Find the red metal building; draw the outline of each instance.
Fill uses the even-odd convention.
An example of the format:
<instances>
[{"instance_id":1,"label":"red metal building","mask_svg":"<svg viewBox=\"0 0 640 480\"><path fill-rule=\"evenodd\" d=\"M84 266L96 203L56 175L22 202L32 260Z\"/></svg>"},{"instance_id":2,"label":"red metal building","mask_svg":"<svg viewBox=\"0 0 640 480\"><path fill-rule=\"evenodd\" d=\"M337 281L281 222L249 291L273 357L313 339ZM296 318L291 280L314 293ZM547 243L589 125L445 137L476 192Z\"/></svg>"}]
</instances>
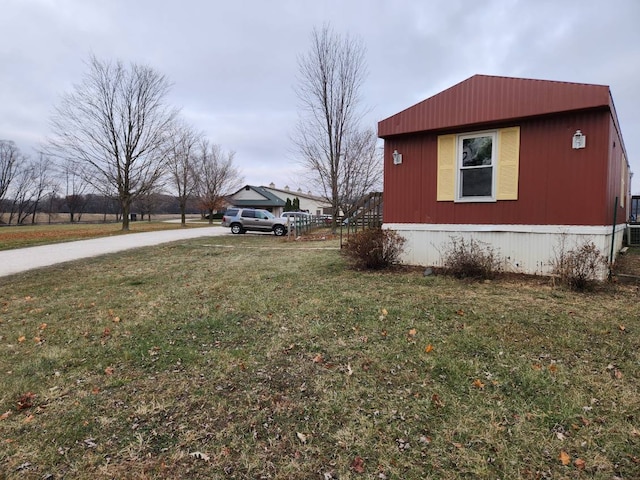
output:
<instances>
[{"instance_id":1,"label":"red metal building","mask_svg":"<svg viewBox=\"0 0 640 480\"><path fill-rule=\"evenodd\" d=\"M494 245L506 260L510 269L530 273L549 273L555 246L561 239L577 242L592 241L608 256L612 242L619 251L629 203L630 171L609 86L476 75L379 123L378 134L384 141L384 224L408 238L406 262L436 265L452 236L476 238Z\"/></svg>"}]
</instances>

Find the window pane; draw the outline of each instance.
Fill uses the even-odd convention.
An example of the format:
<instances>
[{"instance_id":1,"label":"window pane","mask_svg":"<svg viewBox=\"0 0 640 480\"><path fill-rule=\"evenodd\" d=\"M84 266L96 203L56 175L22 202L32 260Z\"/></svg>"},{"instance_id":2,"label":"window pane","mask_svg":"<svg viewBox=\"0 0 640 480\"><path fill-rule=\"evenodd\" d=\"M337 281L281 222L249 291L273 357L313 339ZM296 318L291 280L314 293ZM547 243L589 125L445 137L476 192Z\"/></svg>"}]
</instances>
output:
<instances>
[{"instance_id":1,"label":"window pane","mask_svg":"<svg viewBox=\"0 0 640 480\"><path fill-rule=\"evenodd\" d=\"M465 169L461 170L462 190L462 197L479 196L492 196L492 167L487 168L481 168Z\"/></svg>"},{"instance_id":2,"label":"window pane","mask_svg":"<svg viewBox=\"0 0 640 480\"><path fill-rule=\"evenodd\" d=\"M255 215L253 210L243 210L241 216L241 217L248 218L255 218Z\"/></svg>"},{"instance_id":3,"label":"window pane","mask_svg":"<svg viewBox=\"0 0 640 480\"><path fill-rule=\"evenodd\" d=\"M462 144L463 157L462 161L463 167L472 166L492 165L492 136L486 136L484 137L479 137L463 139Z\"/></svg>"}]
</instances>

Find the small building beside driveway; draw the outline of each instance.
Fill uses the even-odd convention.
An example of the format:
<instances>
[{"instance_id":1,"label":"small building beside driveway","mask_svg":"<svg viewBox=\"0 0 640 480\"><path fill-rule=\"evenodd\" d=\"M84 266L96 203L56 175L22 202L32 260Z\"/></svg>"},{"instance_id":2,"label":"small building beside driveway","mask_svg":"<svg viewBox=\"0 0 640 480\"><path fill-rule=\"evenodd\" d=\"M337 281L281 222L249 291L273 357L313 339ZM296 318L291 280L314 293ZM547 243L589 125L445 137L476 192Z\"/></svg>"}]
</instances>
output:
<instances>
[{"instance_id":1,"label":"small building beside driveway","mask_svg":"<svg viewBox=\"0 0 640 480\"><path fill-rule=\"evenodd\" d=\"M280 217L284 210L288 198L292 203L295 198L299 199L300 210L308 212L314 215L320 215L324 214L326 209L330 209L330 204L327 200L309 193L304 193L300 190L294 192L287 187L278 190L272 182L269 186L258 186L246 185L228 197L228 202L232 205L237 207L256 208L265 209Z\"/></svg>"},{"instance_id":2,"label":"small building beside driveway","mask_svg":"<svg viewBox=\"0 0 640 480\"><path fill-rule=\"evenodd\" d=\"M480 75L476 75L378 123L378 136L384 140L384 228L393 229L406 239L403 261L410 264L435 266L442 265L443 254L455 239L479 241L491 246L504 261L505 270L533 274L550 274L559 249L569 250L592 241L607 258L612 246L615 253L620 250L629 210L631 171L609 86Z\"/></svg>"}]
</instances>

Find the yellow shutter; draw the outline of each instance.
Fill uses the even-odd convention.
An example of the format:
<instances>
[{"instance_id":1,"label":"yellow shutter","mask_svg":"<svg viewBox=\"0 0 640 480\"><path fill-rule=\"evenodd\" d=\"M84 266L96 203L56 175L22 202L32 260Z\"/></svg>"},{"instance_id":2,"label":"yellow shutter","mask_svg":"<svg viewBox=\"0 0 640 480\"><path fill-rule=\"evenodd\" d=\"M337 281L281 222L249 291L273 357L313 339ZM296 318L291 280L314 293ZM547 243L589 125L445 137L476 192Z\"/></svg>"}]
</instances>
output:
<instances>
[{"instance_id":1,"label":"yellow shutter","mask_svg":"<svg viewBox=\"0 0 640 480\"><path fill-rule=\"evenodd\" d=\"M517 200L518 196L519 154L520 132L520 127L512 127L498 130L498 151L497 174L497 183L496 200Z\"/></svg>"},{"instance_id":2,"label":"yellow shutter","mask_svg":"<svg viewBox=\"0 0 640 480\"><path fill-rule=\"evenodd\" d=\"M437 168L437 201L451 201L455 200L456 153L456 135L445 135L438 137Z\"/></svg>"}]
</instances>

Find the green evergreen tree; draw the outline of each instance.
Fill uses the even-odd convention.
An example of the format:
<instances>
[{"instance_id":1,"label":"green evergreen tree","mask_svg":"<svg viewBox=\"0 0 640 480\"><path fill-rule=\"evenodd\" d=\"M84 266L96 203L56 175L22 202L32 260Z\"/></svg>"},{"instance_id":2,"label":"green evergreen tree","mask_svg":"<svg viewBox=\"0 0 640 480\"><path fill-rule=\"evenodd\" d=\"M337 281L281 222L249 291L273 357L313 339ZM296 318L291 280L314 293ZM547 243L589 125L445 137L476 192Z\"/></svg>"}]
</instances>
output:
<instances>
[{"instance_id":1,"label":"green evergreen tree","mask_svg":"<svg viewBox=\"0 0 640 480\"><path fill-rule=\"evenodd\" d=\"M300 209L300 201L298 197L295 197L293 201L292 207L294 211L299 211Z\"/></svg>"},{"instance_id":2,"label":"green evergreen tree","mask_svg":"<svg viewBox=\"0 0 640 480\"><path fill-rule=\"evenodd\" d=\"M290 198L287 198L286 201L284 209L285 212L290 211L294 210L293 209L292 203Z\"/></svg>"}]
</instances>

